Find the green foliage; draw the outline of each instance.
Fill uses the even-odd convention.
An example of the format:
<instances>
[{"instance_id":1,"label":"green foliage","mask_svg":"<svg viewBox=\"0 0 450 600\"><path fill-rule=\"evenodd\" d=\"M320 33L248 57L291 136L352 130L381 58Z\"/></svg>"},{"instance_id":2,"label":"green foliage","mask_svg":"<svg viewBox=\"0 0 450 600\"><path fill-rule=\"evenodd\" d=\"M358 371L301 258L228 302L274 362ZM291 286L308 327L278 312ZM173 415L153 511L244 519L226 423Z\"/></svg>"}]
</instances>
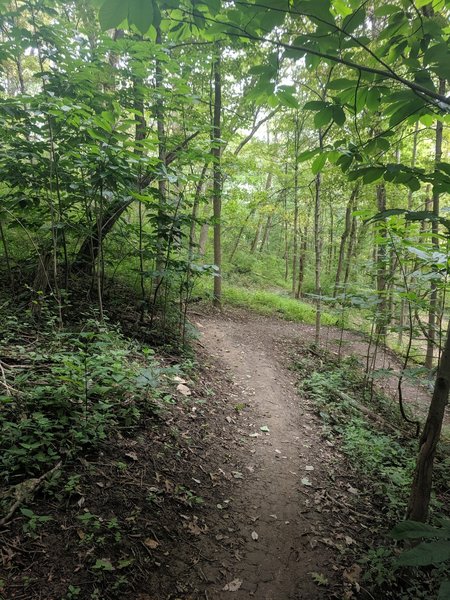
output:
<instances>
[{"instance_id":1,"label":"green foliage","mask_svg":"<svg viewBox=\"0 0 450 600\"><path fill-rule=\"evenodd\" d=\"M382 502L382 510L392 517L401 514L408 496L411 477L415 460L414 442L407 443L394 439L392 435L385 434L371 427L350 401L352 395L362 399L366 396L364 377L360 367L354 358L344 359L341 365L312 372L302 383L302 390L312 397L319 407L320 415L329 429L342 437L342 450L360 469L371 477L374 492ZM390 401L376 392L372 404L376 406L376 410L388 413L392 419L393 409L390 405ZM394 418L398 420L397 414Z\"/></svg>"},{"instance_id":2,"label":"green foliage","mask_svg":"<svg viewBox=\"0 0 450 600\"><path fill-rule=\"evenodd\" d=\"M419 543L411 549L402 552L396 562L398 566L405 566L414 567L434 565L435 566L441 563L449 563L450 559L450 521L447 519L443 519L438 527L423 523L411 521L404 521L396 525L391 532L391 536L397 540L412 540L419 539L434 540ZM450 589L450 580L443 580L440 585L438 600L444 600L448 597L448 593ZM447 564L447 571L450 566Z\"/></svg>"},{"instance_id":3,"label":"green foliage","mask_svg":"<svg viewBox=\"0 0 450 600\"><path fill-rule=\"evenodd\" d=\"M157 411L155 401L159 393L161 369L151 355L144 356L137 345L126 340L115 328L88 319L82 331L58 331L51 327L39 333L39 345L28 351L23 345L24 335L30 336L31 325L10 317L7 321L1 346L3 353L14 361L25 362L26 368L15 369L11 385L15 391L13 396L2 396L3 407L0 416L1 439L0 470L2 481L11 483L27 475L40 474L61 459L72 459L79 454L104 442L114 429L129 430L139 424L142 417Z\"/></svg>"},{"instance_id":4,"label":"green foliage","mask_svg":"<svg viewBox=\"0 0 450 600\"><path fill-rule=\"evenodd\" d=\"M380 414L391 423L400 422L392 401L375 390L372 395L366 394L364 376L356 359L351 357L339 363L333 362L324 354L321 366L313 356L306 353L294 363L294 368L300 373L300 390L314 400L324 425L324 434L328 437L338 436L341 448L364 481L380 511L390 522L398 520L404 513L415 461L415 442L379 430L378 426L371 425L359 410L355 408L354 399ZM445 579L448 558L450 533L448 519L444 519L438 527L421 523L403 522L395 526L390 535L398 540L422 538L427 540L398 556L393 548L381 547L369 549L359 561L364 567L363 579L374 594L383 594L383 597L407 600L412 597L425 600L438 593L436 583ZM398 576L397 570L408 565L417 567L430 564L439 565L431 577L425 572L416 571L406 578ZM446 475L435 483L441 487L446 479ZM447 584L444 580L440 593L444 593Z\"/></svg>"},{"instance_id":5,"label":"green foliage","mask_svg":"<svg viewBox=\"0 0 450 600\"><path fill-rule=\"evenodd\" d=\"M21 514L26 518L26 520L23 525L23 531L32 537L37 537L38 529L40 525L46 523L52 519L50 516L40 515L35 514L31 509L24 507L20 509Z\"/></svg>"}]
</instances>

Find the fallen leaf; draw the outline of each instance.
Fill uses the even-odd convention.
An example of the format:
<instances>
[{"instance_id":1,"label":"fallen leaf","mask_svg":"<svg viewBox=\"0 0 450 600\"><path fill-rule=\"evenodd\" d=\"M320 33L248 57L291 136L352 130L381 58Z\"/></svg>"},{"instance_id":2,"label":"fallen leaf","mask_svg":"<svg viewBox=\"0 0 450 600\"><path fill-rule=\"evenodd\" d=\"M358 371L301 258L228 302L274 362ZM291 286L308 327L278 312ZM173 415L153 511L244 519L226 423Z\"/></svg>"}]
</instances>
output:
<instances>
[{"instance_id":1,"label":"fallen leaf","mask_svg":"<svg viewBox=\"0 0 450 600\"><path fill-rule=\"evenodd\" d=\"M343 575L344 579L348 581L353 584L358 584L358 582L361 576L362 569L359 565L355 564L353 564L349 569L344 570Z\"/></svg>"},{"instance_id":2,"label":"fallen leaf","mask_svg":"<svg viewBox=\"0 0 450 600\"><path fill-rule=\"evenodd\" d=\"M306 477L305 477L301 479L301 483L306 486L312 486L312 484L308 478Z\"/></svg>"},{"instance_id":3,"label":"fallen leaf","mask_svg":"<svg viewBox=\"0 0 450 600\"><path fill-rule=\"evenodd\" d=\"M347 545L351 545L356 543L354 539L349 536L346 535L345 537L345 541Z\"/></svg>"},{"instance_id":4,"label":"fallen leaf","mask_svg":"<svg viewBox=\"0 0 450 600\"><path fill-rule=\"evenodd\" d=\"M255 541L257 541L259 537L258 533L255 531L254 530L251 534L252 539Z\"/></svg>"},{"instance_id":5,"label":"fallen leaf","mask_svg":"<svg viewBox=\"0 0 450 600\"><path fill-rule=\"evenodd\" d=\"M310 574L313 580L319 585L327 586L329 583L328 579L322 574L317 572L311 572Z\"/></svg>"},{"instance_id":6,"label":"fallen leaf","mask_svg":"<svg viewBox=\"0 0 450 600\"><path fill-rule=\"evenodd\" d=\"M263 426L261 426L260 429L262 432L268 432L270 431L268 426L266 425Z\"/></svg>"},{"instance_id":7,"label":"fallen leaf","mask_svg":"<svg viewBox=\"0 0 450 600\"><path fill-rule=\"evenodd\" d=\"M232 472L233 477L237 479L243 479L243 474L239 472Z\"/></svg>"},{"instance_id":8,"label":"fallen leaf","mask_svg":"<svg viewBox=\"0 0 450 600\"><path fill-rule=\"evenodd\" d=\"M234 592L239 590L242 585L243 581L239 579L235 579L228 583L224 586L223 591L227 591Z\"/></svg>"},{"instance_id":9,"label":"fallen leaf","mask_svg":"<svg viewBox=\"0 0 450 600\"><path fill-rule=\"evenodd\" d=\"M173 377L173 379L174 383L185 384L186 382L186 380L178 376Z\"/></svg>"},{"instance_id":10,"label":"fallen leaf","mask_svg":"<svg viewBox=\"0 0 450 600\"><path fill-rule=\"evenodd\" d=\"M144 544L147 548L151 549L155 549L160 545L156 540L149 538L148 538L144 540Z\"/></svg>"},{"instance_id":11,"label":"fallen leaf","mask_svg":"<svg viewBox=\"0 0 450 600\"><path fill-rule=\"evenodd\" d=\"M130 458L134 461L137 461L138 459L138 457L136 453L134 452L127 452L129 453L125 453L125 457L126 456Z\"/></svg>"},{"instance_id":12,"label":"fallen leaf","mask_svg":"<svg viewBox=\"0 0 450 600\"><path fill-rule=\"evenodd\" d=\"M192 393L189 387L182 383L180 383L176 388L178 392L185 396L190 396Z\"/></svg>"}]
</instances>

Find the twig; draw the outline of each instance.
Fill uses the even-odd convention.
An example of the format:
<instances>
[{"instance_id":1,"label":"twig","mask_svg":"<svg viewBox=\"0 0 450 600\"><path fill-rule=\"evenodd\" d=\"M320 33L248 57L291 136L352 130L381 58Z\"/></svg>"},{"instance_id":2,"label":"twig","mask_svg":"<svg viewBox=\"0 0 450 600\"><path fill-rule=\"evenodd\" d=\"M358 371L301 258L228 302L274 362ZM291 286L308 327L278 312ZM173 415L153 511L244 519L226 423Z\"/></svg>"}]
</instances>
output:
<instances>
[{"instance_id":1,"label":"twig","mask_svg":"<svg viewBox=\"0 0 450 600\"><path fill-rule=\"evenodd\" d=\"M4 381L0 382L6 389L6 393L8 396L12 396L11 390L13 389L7 382L5 370L3 364L1 360L0 362L0 369L2 376L3 380Z\"/></svg>"},{"instance_id":2,"label":"twig","mask_svg":"<svg viewBox=\"0 0 450 600\"><path fill-rule=\"evenodd\" d=\"M12 505L4 518L0 519L0 527L2 527L8 523L14 515L17 510L23 503L26 499L33 495L46 479L62 466L62 461L59 461L54 467L38 478L28 480L15 486L17 499Z\"/></svg>"}]
</instances>

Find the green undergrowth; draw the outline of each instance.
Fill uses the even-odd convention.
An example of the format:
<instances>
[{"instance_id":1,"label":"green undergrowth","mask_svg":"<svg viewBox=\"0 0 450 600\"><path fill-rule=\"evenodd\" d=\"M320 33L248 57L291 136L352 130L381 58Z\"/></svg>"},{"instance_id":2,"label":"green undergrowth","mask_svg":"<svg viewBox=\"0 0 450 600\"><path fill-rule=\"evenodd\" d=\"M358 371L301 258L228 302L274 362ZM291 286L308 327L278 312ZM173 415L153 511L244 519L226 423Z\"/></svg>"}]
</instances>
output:
<instances>
[{"instance_id":1,"label":"green undergrowth","mask_svg":"<svg viewBox=\"0 0 450 600\"><path fill-rule=\"evenodd\" d=\"M448 569L443 565L423 571L417 569L401 570L397 562L399 550L392 541L386 541L387 534L394 525L404 519L417 452L417 440L401 419L397 405L384 394L367 384L365 376L356 358L348 357L339 362L332 356L315 348L312 353L306 348L295 355L293 367L299 376L299 391L313 401L323 424L323 435L328 440L337 443L348 460L349 467L360 480L359 488L364 490L363 496L370 498L378 524L372 531L379 541L375 545L365 542L367 549L364 555L356 557L363 568L363 584L374 596L399 600L437 598L439 583L445 578ZM448 487L446 483L450 477L450 447L443 442L435 469L434 492L431 504L432 519L437 520L446 509Z\"/></svg>"},{"instance_id":2,"label":"green undergrowth","mask_svg":"<svg viewBox=\"0 0 450 600\"><path fill-rule=\"evenodd\" d=\"M125 337L116 326L97 320L93 314L84 317L80 323L62 328L58 327L55 318L44 314L38 326L30 317L18 316L11 310L2 321L0 335L0 354L2 358L3 382L0 391L0 480L3 485L14 485L26 478L40 476L60 461L66 462L99 448L109 437L118 432L126 435L141 425L146 417L154 415L171 399L166 381L168 377L179 372L179 367L164 368L156 358L153 350Z\"/></svg>"}]
</instances>

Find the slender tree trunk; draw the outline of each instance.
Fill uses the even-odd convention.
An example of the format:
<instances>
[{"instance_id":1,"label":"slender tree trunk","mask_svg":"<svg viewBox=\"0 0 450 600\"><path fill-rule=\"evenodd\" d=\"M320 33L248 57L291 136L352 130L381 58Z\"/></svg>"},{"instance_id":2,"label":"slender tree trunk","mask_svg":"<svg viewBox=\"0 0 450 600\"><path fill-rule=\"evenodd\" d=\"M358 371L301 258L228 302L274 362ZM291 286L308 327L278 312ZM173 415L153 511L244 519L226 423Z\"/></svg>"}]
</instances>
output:
<instances>
[{"instance_id":1,"label":"slender tree trunk","mask_svg":"<svg viewBox=\"0 0 450 600\"><path fill-rule=\"evenodd\" d=\"M289 229L287 207L287 194L285 190L283 193L283 209L284 213L283 215L284 245L284 251L285 271L284 278L287 283L289 275ZM287 175L288 169L288 165L286 161L285 166L285 175Z\"/></svg>"},{"instance_id":2,"label":"slender tree trunk","mask_svg":"<svg viewBox=\"0 0 450 600\"><path fill-rule=\"evenodd\" d=\"M202 257L205 255L206 251L206 247L208 239L209 229L209 224L207 223L203 223L201 227L199 239L199 256Z\"/></svg>"},{"instance_id":3,"label":"slender tree trunk","mask_svg":"<svg viewBox=\"0 0 450 600\"><path fill-rule=\"evenodd\" d=\"M221 307L222 284L221 261L221 213L222 191L221 160L221 116L222 104L221 65L221 54L220 47L217 45L216 49L217 53L214 59L213 67L214 89L214 101L212 143L211 153L213 157L213 204L214 226L214 262L218 270L214 279L214 291L213 302L216 307Z\"/></svg>"},{"instance_id":4,"label":"slender tree trunk","mask_svg":"<svg viewBox=\"0 0 450 600\"><path fill-rule=\"evenodd\" d=\"M244 231L249 220L253 215L256 209L252 209L248 214L245 219L244 224L240 227L239 232L237 236L231 253L230 252L229 261L231 262L236 252L238 247Z\"/></svg>"},{"instance_id":5,"label":"slender tree trunk","mask_svg":"<svg viewBox=\"0 0 450 600\"><path fill-rule=\"evenodd\" d=\"M430 369L433 367L434 351L436 343L436 330L438 307L438 289L435 281L431 281L431 285L429 305L428 330L427 347L425 361L425 366ZM436 127L435 146L435 165L441 161L442 154L443 124L441 121L437 121ZM439 225L437 220L432 220L432 241L434 251L439 252ZM439 193L436 188L433 188L432 199L432 203L433 213L439 217L440 205L440 198ZM439 92L445 94L445 80L440 79Z\"/></svg>"},{"instance_id":6,"label":"slender tree trunk","mask_svg":"<svg viewBox=\"0 0 450 600\"><path fill-rule=\"evenodd\" d=\"M262 240L260 245L259 252L262 253L266 245L267 245L270 233L272 218L272 214L270 214L267 219L263 234Z\"/></svg>"},{"instance_id":7,"label":"slender tree trunk","mask_svg":"<svg viewBox=\"0 0 450 600\"><path fill-rule=\"evenodd\" d=\"M320 172L316 174L315 183L315 193L314 216L314 233L315 255L315 285L316 305L315 340L316 345L318 345L320 339L321 317L321 250L321 229L320 225L321 207L321 174ZM322 133L319 129L319 145L322 150Z\"/></svg>"},{"instance_id":8,"label":"slender tree trunk","mask_svg":"<svg viewBox=\"0 0 450 600\"><path fill-rule=\"evenodd\" d=\"M293 235L292 273L292 294L295 295L297 287L298 252L299 222L298 187L298 172L299 164L298 160L299 148L299 138L300 132L298 114L297 112L295 118L294 143L294 212Z\"/></svg>"},{"instance_id":9,"label":"slender tree trunk","mask_svg":"<svg viewBox=\"0 0 450 600\"><path fill-rule=\"evenodd\" d=\"M256 232L251 245L250 249L250 253L253 254L255 253L258 245L261 233L262 225L262 216L259 216L257 224Z\"/></svg>"},{"instance_id":10,"label":"slender tree trunk","mask_svg":"<svg viewBox=\"0 0 450 600\"><path fill-rule=\"evenodd\" d=\"M271 223L272 215L269 215L267 219L265 227L263 233L261 244L259 248L259 252L262 252L267 241L269 234ZM267 176L265 190L267 195L272 185L272 174L270 171ZM255 249L256 252L256 246Z\"/></svg>"},{"instance_id":11,"label":"slender tree trunk","mask_svg":"<svg viewBox=\"0 0 450 600\"><path fill-rule=\"evenodd\" d=\"M146 131L146 123L144 111L143 82L141 78L134 78L133 83L134 108L135 112L135 139L136 145L134 151L138 157L142 156L142 148L139 143L145 139ZM139 266L141 299L140 318L142 323L145 315L146 305L146 296L144 272L144 238L143 215L143 209L142 202L139 200L138 209L139 235ZM139 193L141 191L139 185Z\"/></svg>"},{"instance_id":12,"label":"slender tree trunk","mask_svg":"<svg viewBox=\"0 0 450 600\"><path fill-rule=\"evenodd\" d=\"M344 231L342 235L340 244L334 290L334 297L336 297L339 289L341 275L344 262L345 250L352 226L352 212L354 209L354 204L360 187L356 185L352 192L346 208Z\"/></svg>"},{"instance_id":13,"label":"slender tree trunk","mask_svg":"<svg viewBox=\"0 0 450 600\"><path fill-rule=\"evenodd\" d=\"M328 254L327 266L326 270L327 276L331 273L334 251L334 231L335 227L334 220L334 210L333 205L331 202L329 208L330 209L329 218L329 228L328 243L329 241L327 256Z\"/></svg>"},{"instance_id":14,"label":"slender tree trunk","mask_svg":"<svg viewBox=\"0 0 450 600\"><path fill-rule=\"evenodd\" d=\"M158 145L158 157L161 165L167 166L167 155L164 108L164 86L164 78L161 60L156 57L155 66L155 83L156 99L155 108L157 129ZM163 273L165 269L165 247L167 242L162 225L162 219L166 210L167 198L167 183L165 179L160 177L158 180L159 202L158 207L158 215L157 250L155 266L156 274L154 284L156 288L160 288L160 282L163 277ZM162 37L161 30L158 26L156 33L156 45L162 46Z\"/></svg>"},{"instance_id":15,"label":"slender tree trunk","mask_svg":"<svg viewBox=\"0 0 450 600\"><path fill-rule=\"evenodd\" d=\"M9 253L7 242L4 232L3 223L0 215L0 237L4 251L5 261L11 286L11 292L14 296L14 291L15 285L14 276L12 271Z\"/></svg>"},{"instance_id":16,"label":"slender tree trunk","mask_svg":"<svg viewBox=\"0 0 450 600\"><path fill-rule=\"evenodd\" d=\"M399 326L398 339L398 343L401 345L403 341L403 334L405 326L405 307L406 303L404 298L402 298L400 304ZM415 127L413 139L413 144L411 162L411 167L414 168L416 163L417 151L417 146L419 126L419 122L416 122ZM410 189L408 193L408 209L410 212L413 208L413 191ZM408 235L409 227L409 223L407 220L406 225L406 236ZM409 282L405 282L406 285ZM410 328L412 325L410 322Z\"/></svg>"},{"instance_id":17,"label":"slender tree trunk","mask_svg":"<svg viewBox=\"0 0 450 600\"><path fill-rule=\"evenodd\" d=\"M298 284L296 294L297 299L301 298L303 294L303 287L305 267L307 247L307 229L306 227L303 233L300 251L299 265Z\"/></svg>"},{"instance_id":18,"label":"slender tree trunk","mask_svg":"<svg viewBox=\"0 0 450 600\"><path fill-rule=\"evenodd\" d=\"M189 237L188 256L190 261L192 260L194 255L195 239L195 232L198 215L199 203L206 177L209 161L206 161L203 166L200 176L196 186L194 199L192 207L191 222L190 224Z\"/></svg>"},{"instance_id":19,"label":"slender tree trunk","mask_svg":"<svg viewBox=\"0 0 450 600\"><path fill-rule=\"evenodd\" d=\"M387 261L387 247L386 249L387 238L386 225L384 220L380 222L378 235L382 238L381 242L377 245L377 259L376 263L377 273L376 281L377 285L377 290L379 302L377 311L378 313L376 333L383 336L386 332L386 324L387 320L386 307ZM377 208L380 213L386 210L386 191L384 183L377 185L376 191L377 201Z\"/></svg>"},{"instance_id":20,"label":"slender tree trunk","mask_svg":"<svg viewBox=\"0 0 450 600\"><path fill-rule=\"evenodd\" d=\"M231 252L229 256L229 261L231 262L232 261L237 250L244 231L245 229L245 224L240 227L240 228L237 236L236 236L234 244Z\"/></svg>"},{"instance_id":21,"label":"slender tree trunk","mask_svg":"<svg viewBox=\"0 0 450 600\"><path fill-rule=\"evenodd\" d=\"M446 340L438 369L434 390L427 418L419 445L419 450L407 513L407 518L416 521L423 521L427 519L432 486L433 465L437 446L439 441L446 407L448 402L450 383L450 324Z\"/></svg>"},{"instance_id":22,"label":"slender tree trunk","mask_svg":"<svg viewBox=\"0 0 450 600\"><path fill-rule=\"evenodd\" d=\"M354 254L356 246L357 238L357 222L356 217L353 217L351 227L348 247L347 252L345 271L344 275L343 286L344 290L346 289L350 276L352 261Z\"/></svg>"}]
</instances>

